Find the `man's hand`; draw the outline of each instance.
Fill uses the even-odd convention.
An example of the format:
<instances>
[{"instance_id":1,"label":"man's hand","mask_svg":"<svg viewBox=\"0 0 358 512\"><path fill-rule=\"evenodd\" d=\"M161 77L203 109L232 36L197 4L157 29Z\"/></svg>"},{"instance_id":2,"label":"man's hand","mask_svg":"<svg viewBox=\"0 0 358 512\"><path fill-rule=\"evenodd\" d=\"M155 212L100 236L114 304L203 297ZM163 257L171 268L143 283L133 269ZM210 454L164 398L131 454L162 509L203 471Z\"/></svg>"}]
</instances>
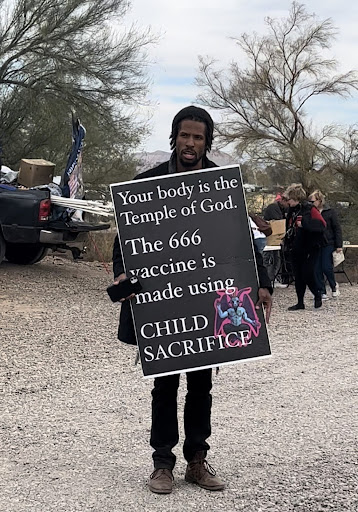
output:
<instances>
[{"instance_id":1,"label":"man's hand","mask_svg":"<svg viewBox=\"0 0 358 512\"><path fill-rule=\"evenodd\" d=\"M119 282L124 280L127 277L125 273L120 274L118 277L117 276L114 280L114 284L118 284Z\"/></svg>"},{"instance_id":2,"label":"man's hand","mask_svg":"<svg viewBox=\"0 0 358 512\"><path fill-rule=\"evenodd\" d=\"M125 273L123 273L114 279L114 284L118 284L122 281L126 279L127 277ZM125 298L119 300L121 301L118 302L124 302L125 300L129 300L133 298L135 295L134 293Z\"/></svg>"},{"instance_id":3,"label":"man's hand","mask_svg":"<svg viewBox=\"0 0 358 512\"><path fill-rule=\"evenodd\" d=\"M343 251L343 249L341 248L336 248L336 252L339 253Z\"/></svg>"},{"instance_id":4,"label":"man's hand","mask_svg":"<svg viewBox=\"0 0 358 512\"><path fill-rule=\"evenodd\" d=\"M258 293L258 297L259 297L257 302L255 308L258 309L263 305L265 312L266 322L269 323L270 313L271 315L272 301L272 297L268 289L266 288L259 288Z\"/></svg>"}]
</instances>

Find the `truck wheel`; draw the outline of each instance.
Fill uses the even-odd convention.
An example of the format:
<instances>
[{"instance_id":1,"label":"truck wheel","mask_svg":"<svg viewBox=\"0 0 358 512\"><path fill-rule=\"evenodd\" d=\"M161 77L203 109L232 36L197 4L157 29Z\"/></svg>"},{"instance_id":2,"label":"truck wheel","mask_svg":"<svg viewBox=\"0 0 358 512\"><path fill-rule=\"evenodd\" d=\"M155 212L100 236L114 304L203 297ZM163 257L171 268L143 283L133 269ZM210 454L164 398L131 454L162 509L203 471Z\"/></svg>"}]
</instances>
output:
<instances>
[{"instance_id":1,"label":"truck wheel","mask_svg":"<svg viewBox=\"0 0 358 512\"><path fill-rule=\"evenodd\" d=\"M0 233L0 264L3 260L5 255L6 247L5 241L3 237L1 231Z\"/></svg>"},{"instance_id":2,"label":"truck wheel","mask_svg":"<svg viewBox=\"0 0 358 512\"><path fill-rule=\"evenodd\" d=\"M46 256L48 249L45 247L34 244L16 244L8 243L6 247L5 257L9 262L22 265L29 265L34 264L42 260Z\"/></svg>"}]
</instances>

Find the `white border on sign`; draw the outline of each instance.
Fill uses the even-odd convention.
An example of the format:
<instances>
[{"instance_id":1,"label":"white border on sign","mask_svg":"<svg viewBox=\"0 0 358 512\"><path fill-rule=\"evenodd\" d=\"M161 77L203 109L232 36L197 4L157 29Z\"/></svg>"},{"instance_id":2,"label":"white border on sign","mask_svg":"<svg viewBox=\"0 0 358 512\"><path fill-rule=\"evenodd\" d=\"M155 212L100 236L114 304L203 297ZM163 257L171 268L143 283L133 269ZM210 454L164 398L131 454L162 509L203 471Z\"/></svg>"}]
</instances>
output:
<instances>
[{"instance_id":1,"label":"white border on sign","mask_svg":"<svg viewBox=\"0 0 358 512\"><path fill-rule=\"evenodd\" d=\"M238 360L224 362L219 364L202 366L188 369L184 370L180 370L176 371L150 375L143 375L144 379L154 378L168 375L179 374L183 374L194 371L198 371L211 368L219 368L223 366L233 365L238 363L253 362L259 359L268 359L272 357L272 352L271 354ZM138 351L140 353L139 348Z\"/></svg>"},{"instance_id":2,"label":"white border on sign","mask_svg":"<svg viewBox=\"0 0 358 512\"><path fill-rule=\"evenodd\" d=\"M130 184L139 181L151 181L180 176L187 176L190 174L199 174L199 173L237 168L239 172L243 193L249 231L257 282L259 283L259 278L255 254L253 236L248 211L246 197L244 189L240 164L229 164L231 165L217 167L213 167L197 170L187 171L180 173L172 173L159 176L148 177L142 178L139 180L134 179L116 183L109 185L113 204L114 202L112 187ZM149 375L143 375L144 379L160 377L161 376L185 373L193 371L198 371L202 369L214 368L233 364L253 361L260 359L268 358L272 357L272 353L268 355L251 358L225 362L218 364L204 366L164 373ZM133 306L130 300L130 305L138 351L141 364L143 370L141 355L138 344L138 339L136 325L134 321ZM271 350L270 339L265 316L265 312L262 306L261 307L262 313L265 324L268 342ZM118 237L122 254L123 256L122 243L117 221L117 215L114 215L116 224ZM123 264L125 273L127 274L126 264L123 258Z\"/></svg>"},{"instance_id":3,"label":"white border on sign","mask_svg":"<svg viewBox=\"0 0 358 512\"><path fill-rule=\"evenodd\" d=\"M190 171L190 170L179 173L173 173L167 174L160 176L149 177L141 178L141 181L146 181L166 178L174 176L185 176L189 174L196 174L204 172L215 171L222 169L237 168L239 169L241 175L241 168L239 164L231 164L227 166L213 167ZM109 185L109 187L125 184L131 183L138 180L133 179L131 180L125 181L112 184ZM154 169L159 166L153 168L148 170ZM145 172L147 171L142 171Z\"/></svg>"}]
</instances>

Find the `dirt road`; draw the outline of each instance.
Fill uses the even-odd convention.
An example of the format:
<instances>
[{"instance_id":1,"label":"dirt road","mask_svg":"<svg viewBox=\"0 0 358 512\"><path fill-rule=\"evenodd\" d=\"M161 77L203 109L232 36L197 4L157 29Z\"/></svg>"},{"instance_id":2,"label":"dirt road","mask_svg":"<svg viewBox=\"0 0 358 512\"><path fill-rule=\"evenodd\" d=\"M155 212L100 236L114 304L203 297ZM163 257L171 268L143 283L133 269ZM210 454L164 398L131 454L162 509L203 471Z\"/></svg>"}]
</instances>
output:
<instances>
[{"instance_id":1,"label":"dirt road","mask_svg":"<svg viewBox=\"0 0 358 512\"><path fill-rule=\"evenodd\" d=\"M0 375L1 398L0 437L0 510L4 512L34 512L205 511L285 512L358 511L357 420L357 348L358 286L342 285L340 299L327 301L320 310L314 311L311 298L307 297L307 310L290 313L286 311L287 306L294 303L293 288L277 290L270 331L273 358L267 360L224 367L214 379L213 400L213 432L209 460L228 484L223 493L211 493L188 484L183 479L185 468L180 446L176 448L175 490L170 496L152 495L144 484L151 471L151 450L149 446L151 380L142 380L140 368L134 366L135 350L116 341L118 308L110 303L104 291L111 278L99 263L73 262L51 257L29 268L3 263L0 267L1 362ZM180 418L182 414L184 389L180 388Z\"/></svg>"}]
</instances>

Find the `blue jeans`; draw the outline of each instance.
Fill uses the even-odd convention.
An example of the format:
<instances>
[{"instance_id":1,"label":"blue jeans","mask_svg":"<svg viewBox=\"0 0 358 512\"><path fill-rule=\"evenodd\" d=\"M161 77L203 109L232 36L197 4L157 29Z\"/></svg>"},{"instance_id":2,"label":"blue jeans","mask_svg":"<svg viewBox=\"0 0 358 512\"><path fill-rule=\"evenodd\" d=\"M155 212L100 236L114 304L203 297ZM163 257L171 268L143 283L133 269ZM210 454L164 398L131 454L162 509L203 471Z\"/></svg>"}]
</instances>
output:
<instances>
[{"instance_id":1,"label":"blue jeans","mask_svg":"<svg viewBox=\"0 0 358 512\"><path fill-rule=\"evenodd\" d=\"M258 252L262 254L266 245L266 236L265 238L261 237L263 238L258 238L254 239L254 244L255 244L258 251Z\"/></svg>"},{"instance_id":2,"label":"blue jeans","mask_svg":"<svg viewBox=\"0 0 358 512\"><path fill-rule=\"evenodd\" d=\"M332 254L335 249L334 249L333 245L329 245L321 248L320 255L317 260L316 269L316 277L321 293L326 294L325 277L326 276L329 284L332 291L336 291L336 283L334 274L333 259Z\"/></svg>"}]
</instances>

